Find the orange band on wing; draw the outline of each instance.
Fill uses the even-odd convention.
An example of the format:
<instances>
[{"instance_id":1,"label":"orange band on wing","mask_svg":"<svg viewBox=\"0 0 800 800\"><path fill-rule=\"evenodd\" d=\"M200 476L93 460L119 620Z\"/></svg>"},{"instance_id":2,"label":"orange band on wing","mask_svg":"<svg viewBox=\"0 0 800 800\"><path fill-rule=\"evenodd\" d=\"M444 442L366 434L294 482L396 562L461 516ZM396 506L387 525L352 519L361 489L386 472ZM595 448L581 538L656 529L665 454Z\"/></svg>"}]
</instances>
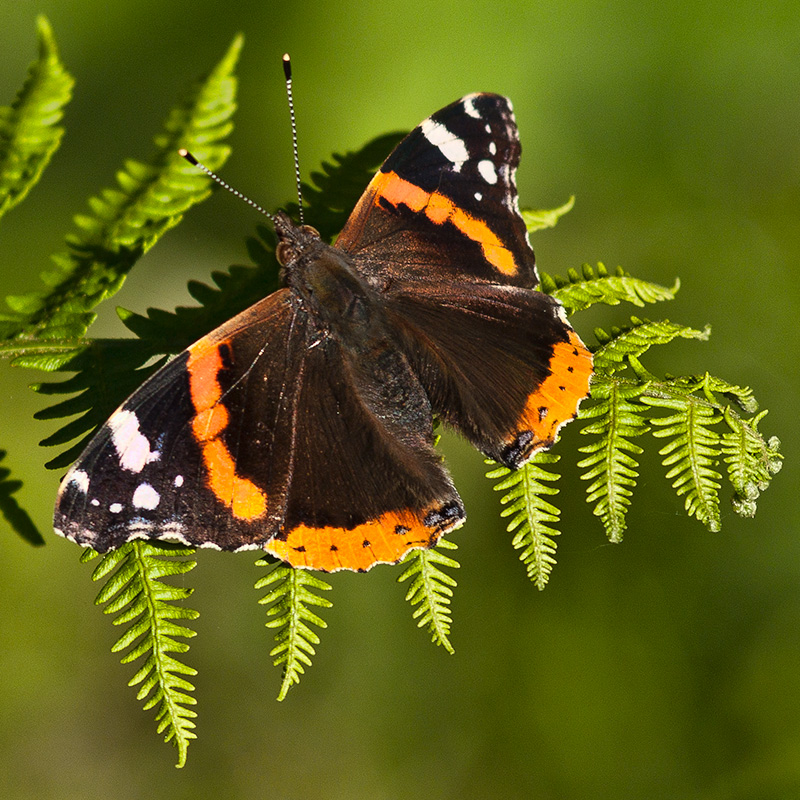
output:
<instances>
[{"instance_id":1,"label":"orange band on wing","mask_svg":"<svg viewBox=\"0 0 800 800\"><path fill-rule=\"evenodd\" d=\"M534 434L532 449L551 445L560 427L574 418L581 400L588 396L590 379L593 371L591 354L574 331L569 332L569 341L555 345L549 366L551 373L528 399L517 426L518 432L529 430Z\"/></svg>"},{"instance_id":2,"label":"orange band on wing","mask_svg":"<svg viewBox=\"0 0 800 800\"><path fill-rule=\"evenodd\" d=\"M265 551L294 566L331 572L343 569L364 571L379 563L396 563L412 549L432 547L441 535L463 523L463 516L435 526L426 526L421 520L427 512L420 514L409 512L387 512L377 519L368 521L351 529L330 526L318 528L300 525L290 531L285 540L274 538L265 545Z\"/></svg>"},{"instance_id":3,"label":"orange band on wing","mask_svg":"<svg viewBox=\"0 0 800 800\"><path fill-rule=\"evenodd\" d=\"M218 375L223 366L221 354L218 346L203 339L190 348L187 365L189 375L191 399L196 413L192 423L192 433L201 448L203 460L208 476L209 487L220 502L227 506L237 519L252 520L263 516L267 509L267 497L265 492L248 479L237 476L233 457L220 437L227 426L229 419L227 408L219 404L222 394L222 388L218 380Z\"/></svg>"},{"instance_id":4,"label":"orange band on wing","mask_svg":"<svg viewBox=\"0 0 800 800\"><path fill-rule=\"evenodd\" d=\"M369 188L375 196L383 199L395 206L403 204L413 211L424 213L434 224L441 225L448 221L466 236L480 245L486 259L504 275L512 276L518 272L519 268L511 252L488 226L484 222L464 211L446 196L438 192L428 192L392 172L378 172L373 179Z\"/></svg>"}]
</instances>

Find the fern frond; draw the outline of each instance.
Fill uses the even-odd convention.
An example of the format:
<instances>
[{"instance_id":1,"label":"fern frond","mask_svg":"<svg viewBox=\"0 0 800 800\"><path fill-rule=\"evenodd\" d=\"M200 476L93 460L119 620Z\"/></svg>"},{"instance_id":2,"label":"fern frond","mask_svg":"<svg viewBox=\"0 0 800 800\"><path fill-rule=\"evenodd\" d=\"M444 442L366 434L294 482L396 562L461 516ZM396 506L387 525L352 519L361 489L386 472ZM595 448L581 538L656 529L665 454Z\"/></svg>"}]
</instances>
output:
<instances>
[{"instance_id":1,"label":"fern frond","mask_svg":"<svg viewBox=\"0 0 800 800\"><path fill-rule=\"evenodd\" d=\"M456 550L457 545L441 537L434 548L413 550L400 562L406 567L398 578L398 583L411 579L405 598L413 606L417 606L412 615L419 628L426 627L434 644L443 646L451 655L455 652L449 638L452 621L450 606L454 588L458 582L439 567L454 569L461 567L458 562L443 553L439 550Z\"/></svg>"},{"instance_id":2,"label":"fern frond","mask_svg":"<svg viewBox=\"0 0 800 800\"><path fill-rule=\"evenodd\" d=\"M601 346L594 352L594 367L596 373L610 375L626 366L630 358L638 358L655 344L665 344L677 338L698 339L707 340L710 334L710 327L702 331L671 323L667 320L651 322L632 316L630 325L623 327L613 327L610 334L600 329L595 329L595 335Z\"/></svg>"},{"instance_id":3,"label":"fern frond","mask_svg":"<svg viewBox=\"0 0 800 800\"><path fill-rule=\"evenodd\" d=\"M540 290L553 296L561 302L569 314L582 310L596 304L616 305L623 301L641 307L646 303L654 303L674 299L680 285L678 279L671 289L633 277L619 266L611 273L603 263L598 263L596 270L584 263L580 275L576 269L570 269L566 279L560 276L552 276L546 273L541 273Z\"/></svg>"},{"instance_id":4,"label":"fern frond","mask_svg":"<svg viewBox=\"0 0 800 800\"><path fill-rule=\"evenodd\" d=\"M13 495L22 487L22 482L11 478L11 471L6 467L0 466L0 514L18 535L33 545L44 545L44 538L27 512L17 502ZM0 463L6 458L7 451L0 449Z\"/></svg>"},{"instance_id":5,"label":"fern frond","mask_svg":"<svg viewBox=\"0 0 800 800\"><path fill-rule=\"evenodd\" d=\"M527 230L530 233L544 229L553 228L558 222L560 217L571 211L574 206L575 200L574 194L561 206L554 209L540 210L522 209L521 214Z\"/></svg>"},{"instance_id":6,"label":"fern frond","mask_svg":"<svg viewBox=\"0 0 800 800\"><path fill-rule=\"evenodd\" d=\"M732 501L734 509L740 516L751 517L755 516L758 496L768 487L772 477L782 468L782 456L779 451L780 443L776 436L765 442L758 430L758 424L767 412L765 411L750 420L743 419L730 408L723 410L723 417L730 430L722 435L722 452L728 467L728 475L735 492Z\"/></svg>"},{"instance_id":7,"label":"fern frond","mask_svg":"<svg viewBox=\"0 0 800 800\"><path fill-rule=\"evenodd\" d=\"M329 608L333 605L330 601L315 594L313 590L329 591L332 587L311 572L281 563L274 565L266 557L256 561L256 566L273 566L272 570L255 584L256 589L272 586L268 594L259 600L260 604L268 605L267 615L274 618L267 621L266 626L276 630L275 637L277 645L269 652L275 666L283 665L282 681L278 697L279 702L283 700L292 686L298 683L307 666L311 666L311 656L315 655L314 646L320 643L319 637L309 625L326 628L328 624L307 606Z\"/></svg>"},{"instance_id":8,"label":"fern frond","mask_svg":"<svg viewBox=\"0 0 800 800\"><path fill-rule=\"evenodd\" d=\"M502 479L492 488L506 493L501 497L502 517L512 517L506 529L510 533L516 532L512 541L513 548L521 551L519 558L525 565L529 579L541 590L545 588L555 563L556 542L554 538L561 532L550 526L559 522L560 511L557 507L545 500L544 496L558 494L559 490L549 484L559 479L560 475L547 471L543 466L558 463L560 456L548 451L539 451L521 469L513 471L504 466L499 466L485 474L491 480Z\"/></svg>"},{"instance_id":9,"label":"fern frond","mask_svg":"<svg viewBox=\"0 0 800 800\"><path fill-rule=\"evenodd\" d=\"M91 576L95 581L106 580L95 601L98 605L105 604L104 613L116 615L113 624L127 627L112 648L112 652L126 652L121 660L125 665L143 658L144 662L129 682L128 686L139 686L137 700L145 700L144 709L156 708L157 732L165 734L165 741L174 743L178 750L177 768L185 765L189 742L197 736L194 732L196 712L186 707L196 704L196 699L187 693L194 691L194 687L184 676L194 676L198 672L170 655L188 652L189 645L177 638L187 639L196 636L195 632L174 621L197 619L198 612L179 604L191 595L193 590L164 583L163 578L187 573L197 565L194 560L184 560L195 553L193 549L160 543L134 541L104 555Z\"/></svg>"},{"instance_id":10,"label":"fern frond","mask_svg":"<svg viewBox=\"0 0 800 800\"><path fill-rule=\"evenodd\" d=\"M18 317L18 327L13 341L4 347L4 354L16 358L17 365L47 369L68 361L94 317L93 307L118 291L132 266L165 232L177 224L186 210L209 195L209 179L178 156L177 149L182 146L190 149L212 169L218 169L228 156L229 148L220 142L232 129L230 118L235 108L236 79L232 75L242 44L241 36L236 38L223 59L206 79L196 85L181 104L169 114L162 133L155 137L156 153L148 163L129 160L117 175L117 188L105 190L89 201L91 213L79 215L74 219L80 231L67 237L68 251L54 256L55 269L41 275L49 291L10 297L6 300ZM26 349L26 342L43 340L64 341L60 362L55 347L45 358Z\"/></svg>"},{"instance_id":11,"label":"fern frond","mask_svg":"<svg viewBox=\"0 0 800 800\"><path fill-rule=\"evenodd\" d=\"M694 516L714 533L720 529L719 494L721 474L714 469L719 459L721 439L720 434L712 429L722 418L721 414L706 401L691 394L680 394L674 393L670 396L641 395L641 402L654 407L672 409L675 413L665 417L650 417L654 427L653 436L672 440L658 451L664 457L662 463L670 468L666 476L671 481L679 497L685 495L685 507L690 516Z\"/></svg>"},{"instance_id":12,"label":"fern frond","mask_svg":"<svg viewBox=\"0 0 800 800\"><path fill-rule=\"evenodd\" d=\"M0 217L23 200L39 179L60 144L65 129L58 124L63 115L63 107L70 101L74 81L61 62L51 27L45 16L38 16L37 21L39 48L39 58L30 66L27 79L10 107L0 107Z\"/></svg>"},{"instance_id":13,"label":"fern frond","mask_svg":"<svg viewBox=\"0 0 800 800\"><path fill-rule=\"evenodd\" d=\"M645 433L648 429L641 417L646 409L634 402L646 388L647 384L628 385L613 376L594 375L591 394L594 405L581 407L578 418L594 420L581 430L582 434L598 436L594 442L579 448L579 452L591 454L577 463L579 467L587 470L581 476L582 480L592 481L587 488L587 503L594 504L593 513L602 519L609 541L621 542L626 525L626 514L638 475L638 463L631 454L637 455L643 452L642 448L629 440Z\"/></svg>"}]
</instances>

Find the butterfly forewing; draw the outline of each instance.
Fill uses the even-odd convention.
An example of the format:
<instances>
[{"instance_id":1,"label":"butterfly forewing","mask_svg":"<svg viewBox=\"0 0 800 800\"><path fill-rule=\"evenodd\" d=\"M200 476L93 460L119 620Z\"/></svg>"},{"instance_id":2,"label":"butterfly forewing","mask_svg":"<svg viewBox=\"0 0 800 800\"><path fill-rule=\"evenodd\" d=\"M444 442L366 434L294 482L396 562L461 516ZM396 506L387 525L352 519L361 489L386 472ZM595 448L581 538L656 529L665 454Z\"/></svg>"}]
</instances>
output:
<instances>
[{"instance_id":1,"label":"butterfly forewing","mask_svg":"<svg viewBox=\"0 0 800 800\"><path fill-rule=\"evenodd\" d=\"M368 276L385 281L431 279L446 283L452 281L486 281L530 287L537 285L535 261L519 211L515 176L521 150L512 108L507 98L492 94L472 94L444 108L416 127L392 152L370 184L337 240L337 246L358 256L356 262Z\"/></svg>"}]
</instances>

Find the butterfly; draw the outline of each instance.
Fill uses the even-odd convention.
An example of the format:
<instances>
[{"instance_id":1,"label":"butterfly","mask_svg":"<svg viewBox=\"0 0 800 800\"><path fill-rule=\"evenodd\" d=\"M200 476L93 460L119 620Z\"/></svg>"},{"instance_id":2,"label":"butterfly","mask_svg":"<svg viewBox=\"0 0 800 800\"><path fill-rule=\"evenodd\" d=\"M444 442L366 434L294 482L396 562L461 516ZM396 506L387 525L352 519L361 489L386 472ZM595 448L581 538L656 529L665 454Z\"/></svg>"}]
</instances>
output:
<instances>
[{"instance_id":1,"label":"butterfly","mask_svg":"<svg viewBox=\"0 0 800 800\"><path fill-rule=\"evenodd\" d=\"M428 548L465 521L464 505L434 445L434 418L450 426L486 455L515 470L554 441L560 428L574 417L589 388L593 360L555 299L539 291L535 261L519 209L515 175L522 150L510 100L492 93L467 95L424 120L393 150L366 189L333 246L280 212L274 218L282 287L199 340L156 372L111 415L64 477L58 492L54 521L56 532L102 553L137 538L175 540L191 546L236 550L259 548L293 566L327 571L368 569L377 563L396 563L414 548Z\"/></svg>"}]
</instances>

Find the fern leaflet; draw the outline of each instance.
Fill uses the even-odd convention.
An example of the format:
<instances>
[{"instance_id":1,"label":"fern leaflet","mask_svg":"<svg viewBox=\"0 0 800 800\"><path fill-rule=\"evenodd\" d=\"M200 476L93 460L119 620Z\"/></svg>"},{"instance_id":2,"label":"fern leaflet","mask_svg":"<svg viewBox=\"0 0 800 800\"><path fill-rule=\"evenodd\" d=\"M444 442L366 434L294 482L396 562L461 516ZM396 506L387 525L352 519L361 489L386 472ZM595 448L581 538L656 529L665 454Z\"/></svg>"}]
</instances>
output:
<instances>
[{"instance_id":1,"label":"fern leaflet","mask_svg":"<svg viewBox=\"0 0 800 800\"><path fill-rule=\"evenodd\" d=\"M308 624L326 629L327 623L307 606L329 608L333 605L330 601L315 594L313 590L329 591L332 586L307 570L296 569L286 564L280 563L254 585L257 590L272 586L268 594L259 600L260 604L268 605L267 615L274 618L266 622L267 627L276 629L275 638L277 645L269 652L275 666L283 665L282 681L278 697L279 702L283 700L292 686L298 683L307 666L311 666L311 656L315 655L314 646L320 643L319 637ZM256 566L272 566L272 562L265 557L256 562Z\"/></svg>"},{"instance_id":2,"label":"fern leaflet","mask_svg":"<svg viewBox=\"0 0 800 800\"><path fill-rule=\"evenodd\" d=\"M177 767L184 766L190 741L196 737L194 730L196 713L187 706L196 704L196 698L186 693L194 691L194 687L184 676L197 675L196 670L182 663L170 654L187 652L190 646L176 637L193 638L196 632L174 621L196 619L199 613L178 603L190 596L193 590L164 583L161 578L188 573L197 565L194 560L184 560L195 553L193 549L146 541L134 541L104 555L91 576L95 581L108 579L96 598L96 604L106 604L103 613L117 615L112 624L128 626L112 648L113 653L127 651L120 661L126 664L145 658L144 662L129 682L128 686L139 686L137 700L145 700L144 709L156 708L157 733L165 733L165 741L172 741L178 749ZM89 550L84 560L89 560L97 554Z\"/></svg>"},{"instance_id":3,"label":"fern leaflet","mask_svg":"<svg viewBox=\"0 0 800 800\"><path fill-rule=\"evenodd\" d=\"M575 197L571 196L566 203L561 206L554 209L540 210L522 209L521 214L527 230L530 233L540 230L555 227L561 217L570 211L574 208Z\"/></svg>"},{"instance_id":4,"label":"fern leaflet","mask_svg":"<svg viewBox=\"0 0 800 800\"><path fill-rule=\"evenodd\" d=\"M685 496L685 507L688 514L694 516L714 533L721 528L718 492L722 475L713 468L720 457L719 434L710 429L722 419L722 415L703 399L690 394L674 395L667 397L642 395L642 402L652 406L673 409L676 413L663 417L652 417L651 421L656 427L652 434L658 438L670 438L670 442L659 450L664 466L670 467L666 477L670 479L679 496Z\"/></svg>"},{"instance_id":5,"label":"fern leaflet","mask_svg":"<svg viewBox=\"0 0 800 800\"><path fill-rule=\"evenodd\" d=\"M406 567L397 579L398 584L411 579L405 598L413 606L417 606L412 615L419 628L426 627L431 636L432 642L445 648L451 654L455 653L449 638L452 621L450 606L454 588L458 583L439 567L454 569L461 567L457 561L445 555L437 549L448 550L457 550L457 545L441 537L434 548L413 550L400 562Z\"/></svg>"},{"instance_id":6,"label":"fern leaflet","mask_svg":"<svg viewBox=\"0 0 800 800\"><path fill-rule=\"evenodd\" d=\"M764 411L751 420L744 420L729 407L722 412L730 431L722 435L722 451L728 467L728 475L735 492L732 500L735 511L741 516L750 517L755 516L758 496L768 487L773 475L780 471L782 464L782 456L779 451L780 443L777 437L771 437L766 443L758 431L758 424L767 412Z\"/></svg>"},{"instance_id":7,"label":"fern leaflet","mask_svg":"<svg viewBox=\"0 0 800 800\"><path fill-rule=\"evenodd\" d=\"M683 338L707 340L710 334L710 328L702 331L671 323L667 320L652 322L632 316L630 325L623 327L613 327L610 335L601 329L595 329L595 335L601 345L594 353L594 366L597 374L611 374L625 367L631 357L638 358L654 344L666 344L677 338Z\"/></svg>"},{"instance_id":8,"label":"fern leaflet","mask_svg":"<svg viewBox=\"0 0 800 800\"><path fill-rule=\"evenodd\" d=\"M501 517L512 517L506 528L511 534L516 531L511 545L521 552L519 558L525 565L529 579L541 590L545 588L555 563L556 542L554 538L561 532L550 526L559 522L560 510L543 497L558 494L559 490L549 484L559 479L560 475L547 471L543 466L557 463L560 459L559 455L546 451L539 451L522 468L513 471L504 466L499 466L487 473L489 479L502 479L493 489L506 492L501 498L502 510Z\"/></svg>"},{"instance_id":9,"label":"fern leaflet","mask_svg":"<svg viewBox=\"0 0 800 800\"><path fill-rule=\"evenodd\" d=\"M593 442L578 449L591 455L577 463L579 467L588 470L581 475L582 480L592 481L587 488L587 502L594 504L593 513L601 519L611 542L621 542L626 525L626 514L638 474L638 463L631 454L637 455L643 452L642 448L628 440L641 435L648 430L641 417L644 408L633 403L648 385L629 385L612 376L595 376L592 386L592 400L597 401L593 406L580 408L579 418L594 420L582 429L581 433L599 437Z\"/></svg>"},{"instance_id":10,"label":"fern leaflet","mask_svg":"<svg viewBox=\"0 0 800 800\"><path fill-rule=\"evenodd\" d=\"M51 27L45 16L38 16L37 21L39 48L39 59L30 66L25 83L10 107L0 107L0 217L23 200L39 179L60 144L65 129L58 124L63 116L63 107L70 101L74 81L61 63Z\"/></svg>"},{"instance_id":11,"label":"fern leaflet","mask_svg":"<svg viewBox=\"0 0 800 800\"><path fill-rule=\"evenodd\" d=\"M580 274L574 269L569 269L567 279L542 272L539 289L553 296L563 304L567 312L571 314L597 304L616 305L623 301L641 307L646 303L654 303L673 299L679 288L679 281L670 289L632 276L619 267L612 273L600 262L596 269L585 263Z\"/></svg>"}]
</instances>

